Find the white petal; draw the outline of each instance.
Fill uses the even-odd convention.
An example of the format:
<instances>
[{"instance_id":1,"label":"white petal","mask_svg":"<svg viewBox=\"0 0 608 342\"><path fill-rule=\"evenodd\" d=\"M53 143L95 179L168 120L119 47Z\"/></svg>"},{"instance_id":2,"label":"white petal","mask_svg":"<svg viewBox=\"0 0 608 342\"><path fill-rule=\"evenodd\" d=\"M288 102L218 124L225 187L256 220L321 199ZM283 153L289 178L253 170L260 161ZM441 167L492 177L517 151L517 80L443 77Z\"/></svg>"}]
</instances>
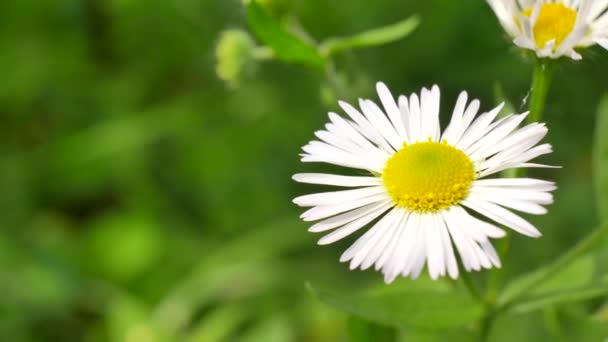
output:
<instances>
[{"instance_id":1,"label":"white petal","mask_svg":"<svg viewBox=\"0 0 608 342\"><path fill-rule=\"evenodd\" d=\"M433 214L429 214L425 215L422 215L422 224L426 232L426 248L428 256L427 261L430 277L433 279L437 279L440 275L445 273L445 268L443 252L443 245L438 226L433 218Z\"/></svg>"},{"instance_id":2,"label":"white petal","mask_svg":"<svg viewBox=\"0 0 608 342\"><path fill-rule=\"evenodd\" d=\"M340 106L351 118L358 125L357 127L362 134L368 139L372 141L382 148L387 151L391 151L392 149L382 135L376 129L359 111L349 104L343 101L339 101Z\"/></svg>"},{"instance_id":3,"label":"white petal","mask_svg":"<svg viewBox=\"0 0 608 342\"><path fill-rule=\"evenodd\" d=\"M488 0L488 2L498 18L500 23L507 33L512 36L517 36L519 33L519 29L514 19L515 18L515 14L513 10L513 6L512 1L496 0Z\"/></svg>"},{"instance_id":4,"label":"white petal","mask_svg":"<svg viewBox=\"0 0 608 342\"><path fill-rule=\"evenodd\" d=\"M365 114L369 121L391 146L395 150L401 149L404 141L399 136L390 122L386 116L381 110L373 101L360 99L359 102L361 108L364 114Z\"/></svg>"},{"instance_id":5,"label":"white petal","mask_svg":"<svg viewBox=\"0 0 608 342\"><path fill-rule=\"evenodd\" d=\"M305 221L314 221L326 218L367 205L373 203L387 201L392 199L386 194L382 193L380 194L374 195L356 200L338 204L333 205L319 206L310 209L303 213L300 217Z\"/></svg>"},{"instance_id":6,"label":"white petal","mask_svg":"<svg viewBox=\"0 0 608 342\"><path fill-rule=\"evenodd\" d=\"M362 241L352 257L350 264L350 269L357 269L365 258L380 239L388 233L393 226L396 220L397 220L401 217L399 214L401 209L397 208L394 208L371 228L365 235L360 238Z\"/></svg>"},{"instance_id":7,"label":"white petal","mask_svg":"<svg viewBox=\"0 0 608 342\"><path fill-rule=\"evenodd\" d=\"M462 223L460 217L456 215L455 211L453 209L459 207L453 207L441 213L446 224L451 237L462 260L464 268L468 271L473 270L480 270L480 265L476 255L471 248L469 243L467 242L467 238L463 233L460 227Z\"/></svg>"},{"instance_id":8,"label":"white petal","mask_svg":"<svg viewBox=\"0 0 608 342\"><path fill-rule=\"evenodd\" d=\"M409 111L410 115L409 118L410 140L412 142L418 142L424 139L422 135L421 126L421 113L420 102L417 94L413 93L410 97L409 102Z\"/></svg>"},{"instance_id":9,"label":"white petal","mask_svg":"<svg viewBox=\"0 0 608 342\"><path fill-rule=\"evenodd\" d=\"M492 264L500 269L501 265L500 259L495 249L491 243L492 242L485 240L487 241L481 242L480 241L480 245L482 249L489 258Z\"/></svg>"},{"instance_id":10,"label":"white petal","mask_svg":"<svg viewBox=\"0 0 608 342\"><path fill-rule=\"evenodd\" d=\"M437 142L440 138L439 115L440 92L438 86L433 86L430 91L423 87L421 98L421 139L426 140L430 138L433 141Z\"/></svg>"},{"instance_id":11,"label":"white petal","mask_svg":"<svg viewBox=\"0 0 608 342\"><path fill-rule=\"evenodd\" d=\"M513 199L501 197L486 193L470 193L469 198L483 201L487 201L495 204L522 212L535 215L542 215L547 213L547 209L538 204L529 201Z\"/></svg>"},{"instance_id":12,"label":"white petal","mask_svg":"<svg viewBox=\"0 0 608 342\"><path fill-rule=\"evenodd\" d=\"M542 235L534 226L524 219L504 208L486 201L477 200L472 198L471 199L467 198L462 203L462 204L475 211L491 219L500 224L502 224L524 235L532 237L539 237Z\"/></svg>"},{"instance_id":13,"label":"white petal","mask_svg":"<svg viewBox=\"0 0 608 342\"><path fill-rule=\"evenodd\" d=\"M297 205L305 207L315 206L332 205L343 203L348 201L352 201L378 194L386 193L386 189L382 186L375 186L371 187L359 188L358 189L327 192L312 194L297 197L292 201Z\"/></svg>"},{"instance_id":14,"label":"white petal","mask_svg":"<svg viewBox=\"0 0 608 342\"><path fill-rule=\"evenodd\" d=\"M556 189L554 182L529 178L496 178L494 179L484 179L476 180L473 184L480 186L488 186L511 187L531 187L535 189L541 188L544 189L551 189L544 191L548 191Z\"/></svg>"},{"instance_id":15,"label":"white petal","mask_svg":"<svg viewBox=\"0 0 608 342\"><path fill-rule=\"evenodd\" d=\"M378 177L368 176L346 176L329 174L313 173L300 173L292 176L292 180L302 183L326 185L349 187L372 186L382 185L382 179Z\"/></svg>"},{"instance_id":16,"label":"white petal","mask_svg":"<svg viewBox=\"0 0 608 342\"><path fill-rule=\"evenodd\" d=\"M319 245L325 245L333 243L353 233L366 225L384 213L390 206L388 205L384 205L378 209L367 214L341 227L322 237L318 242Z\"/></svg>"},{"instance_id":17,"label":"white petal","mask_svg":"<svg viewBox=\"0 0 608 342\"><path fill-rule=\"evenodd\" d=\"M397 211L396 216L391 224L390 228L388 229L368 254L363 260L361 264L361 269L364 270L368 269L370 266L377 262L382 255L384 251L388 248L391 243L399 237L400 229L402 224L407 217L408 213L404 210Z\"/></svg>"},{"instance_id":18,"label":"white petal","mask_svg":"<svg viewBox=\"0 0 608 342\"><path fill-rule=\"evenodd\" d=\"M378 82L376 85L377 92L384 108L393 126L396 130L402 140L409 143L409 138L406 133L402 118L400 109L395 102L394 98L387 86L383 82Z\"/></svg>"},{"instance_id":19,"label":"white petal","mask_svg":"<svg viewBox=\"0 0 608 342\"><path fill-rule=\"evenodd\" d=\"M458 220L463 234L477 241L484 241L490 238L501 238L505 236L505 232L501 229L493 225L479 219L469 214L466 210L459 206L454 206L451 210L453 219Z\"/></svg>"},{"instance_id":20,"label":"white petal","mask_svg":"<svg viewBox=\"0 0 608 342\"><path fill-rule=\"evenodd\" d=\"M334 125L335 129L327 129L344 137L349 139L358 145L366 149L367 151L376 153L381 157L387 158L391 155L384 150L377 147L370 142L367 137L357 130L357 124L343 118L337 114L330 112L329 115L330 120Z\"/></svg>"},{"instance_id":21,"label":"white petal","mask_svg":"<svg viewBox=\"0 0 608 342\"><path fill-rule=\"evenodd\" d=\"M322 232L336 228L351 222L360 218L373 212L380 211L384 211L391 206L391 201L385 201L378 203L374 203L364 206L360 208L349 211L336 216L331 217L315 224L309 228L309 232Z\"/></svg>"},{"instance_id":22,"label":"white petal","mask_svg":"<svg viewBox=\"0 0 608 342\"><path fill-rule=\"evenodd\" d=\"M462 150L465 150L474 143L480 139L492 128L491 124L498 114L502 109L504 107L504 103L489 112L481 115L477 118L467 130L462 139L461 139L456 147Z\"/></svg>"},{"instance_id":23,"label":"white petal","mask_svg":"<svg viewBox=\"0 0 608 342\"><path fill-rule=\"evenodd\" d=\"M457 278L459 273L458 266L454 253L450 236L443 218L441 215L433 215L437 223L443 244L445 263L449 276L453 279Z\"/></svg>"}]
</instances>

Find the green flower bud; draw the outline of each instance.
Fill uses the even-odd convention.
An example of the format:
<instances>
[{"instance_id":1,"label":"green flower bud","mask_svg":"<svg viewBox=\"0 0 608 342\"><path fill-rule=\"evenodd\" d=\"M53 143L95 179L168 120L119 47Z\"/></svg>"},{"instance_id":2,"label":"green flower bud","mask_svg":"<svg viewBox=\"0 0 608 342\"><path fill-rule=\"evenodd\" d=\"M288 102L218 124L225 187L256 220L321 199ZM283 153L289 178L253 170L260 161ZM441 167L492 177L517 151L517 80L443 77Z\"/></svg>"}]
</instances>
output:
<instances>
[{"instance_id":1,"label":"green flower bud","mask_svg":"<svg viewBox=\"0 0 608 342\"><path fill-rule=\"evenodd\" d=\"M240 83L247 75L252 73L255 67L256 63L254 56L256 46L254 41L247 33L240 30L226 30L221 33L216 48L216 56L217 60L216 71L219 78L226 82L229 87L233 88L237 87Z\"/></svg>"}]
</instances>

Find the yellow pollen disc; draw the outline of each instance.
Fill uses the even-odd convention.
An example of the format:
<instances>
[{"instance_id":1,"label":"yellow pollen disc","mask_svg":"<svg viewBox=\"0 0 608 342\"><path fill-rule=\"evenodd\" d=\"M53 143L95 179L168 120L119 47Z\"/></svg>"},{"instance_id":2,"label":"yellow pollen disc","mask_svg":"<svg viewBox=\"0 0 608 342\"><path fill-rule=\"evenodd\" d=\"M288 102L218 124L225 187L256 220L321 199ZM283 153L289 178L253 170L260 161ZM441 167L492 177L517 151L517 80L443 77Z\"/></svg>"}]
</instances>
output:
<instances>
[{"instance_id":1,"label":"yellow pollen disc","mask_svg":"<svg viewBox=\"0 0 608 342\"><path fill-rule=\"evenodd\" d=\"M458 203L465 198L475 177L474 165L467 155L460 150L453 147L444 142L440 143L428 141L430 142L420 142L410 145L404 144L403 148L394 154L387 162L382 175L383 183L397 206L420 212L435 212L449 207Z\"/></svg>"},{"instance_id":2,"label":"yellow pollen disc","mask_svg":"<svg viewBox=\"0 0 608 342\"><path fill-rule=\"evenodd\" d=\"M559 46L572 31L575 25L577 14L577 12L561 3L546 3L542 5L539 16L533 29L535 39L538 48L543 48L548 41L555 39L555 46ZM523 16L531 16L532 12L532 8L522 11Z\"/></svg>"}]
</instances>

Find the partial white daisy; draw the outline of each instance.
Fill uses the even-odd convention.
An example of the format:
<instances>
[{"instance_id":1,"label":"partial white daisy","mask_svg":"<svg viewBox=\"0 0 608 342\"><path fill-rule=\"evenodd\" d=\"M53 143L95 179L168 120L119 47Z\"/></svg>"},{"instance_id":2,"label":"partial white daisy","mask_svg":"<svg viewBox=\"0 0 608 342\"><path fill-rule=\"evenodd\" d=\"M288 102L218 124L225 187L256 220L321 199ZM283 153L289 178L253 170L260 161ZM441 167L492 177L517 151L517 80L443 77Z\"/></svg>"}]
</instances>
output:
<instances>
[{"instance_id":1,"label":"partial white daisy","mask_svg":"<svg viewBox=\"0 0 608 342\"><path fill-rule=\"evenodd\" d=\"M325 129L315 133L317 138L303 147L302 161L328 163L358 170L359 175L340 175L317 173L296 174L292 178L298 182L352 188L345 190L317 193L294 198L294 204L311 208L300 216L305 221L319 221L310 227L310 232L328 232L318 242L322 245L333 243L365 227L370 227L341 257L342 262L350 261L350 269L373 267L384 274L386 283L390 283L399 275L417 277L426 263L432 279L447 275L457 279L459 271L455 255L457 250L466 271L500 267L500 261L489 239L502 238L506 233L496 225L503 225L531 238L542 235L532 224L510 210L537 215L546 214L544 206L553 202L554 183L530 178L495 178L487 177L510 168L545 167L545 165L528 163L534 158L552 152L549 144L537 145L548 131L544 124L534 123L518 128L528 114L514 114L495 120L503 105L477 116L480 105L478 100L468 101L467 92L460 93L448 126L442 133L439 121L440 90L437 86L410 96L400 96L397 103L386 86L378 82L377 89L384 110L370 100L359 99L360 111L344 101L339 103L349 118L330 112ZM495 223L481 220L482 215Z\"/></svg>"},{"instance_id":2,"label":"partial white daisy","mask_svg":"<svg viewBox=\"0 0 608 342\"><path fill-rule=\"evenodd\" d=\"M578 61L583 57L574 49L587 47L598 44L608 50L608 0L487 0L497 16L502 26L513 39L517 46L535 51L538 57L555 59L565 56Z\"/></svg>"}]
</instances>

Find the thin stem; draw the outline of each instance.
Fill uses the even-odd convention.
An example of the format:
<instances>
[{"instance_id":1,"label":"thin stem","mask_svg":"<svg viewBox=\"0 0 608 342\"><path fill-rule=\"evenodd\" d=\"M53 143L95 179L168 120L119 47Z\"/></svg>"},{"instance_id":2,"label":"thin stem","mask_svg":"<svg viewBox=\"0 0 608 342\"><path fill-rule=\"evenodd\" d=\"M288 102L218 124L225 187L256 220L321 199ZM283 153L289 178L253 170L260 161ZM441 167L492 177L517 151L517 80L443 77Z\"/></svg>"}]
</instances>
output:
<instances>
[{"instance_id":1,"label":"thin stem","mask_svg":"<svg viewBox=\"0 0 608 342\"><path fill-rule=\"evenodd\" d=\"M460 270L461 277L465 286L472 296L477 300L482 303L485 303L483 297L478 290L474 284L470 276L469 272L468 272L461 267L461 272Z\"/></svg>"},{"instance_id":2,"label":"thin stem","mask_svg":"<svg viewBox=\"0 0 608 342\"><path fill-rule=\"evenodd\" d=\"M491 270L488 276L486 284L486 291L485 298L486 302L491 303L495 303L498 291L498 289L504 278L504 272L503 268L496 268ZM512 234L509 229L505 229L507 235L500 241L500 245L498 247L498 252L500 260L504 260L506 257L510 249Z\"/></svg>"},{"instance_id":3,"label":"thin stem","mask_svg":"<svg viewBox=\"0 0 608 342\"><path fill-rule=\"evenodd\" d=\"M483 342L487 341L489 337L492 328L495 320L495 313L491 310L483 319L481 324L480 335L480 341Z\"/></svg>"},{"instance_id":4,"label":"thin stem","mask_svg":"<svg viewBox=\"0 0 608 342\"><path fill-rule=\"evenodd\" d=\"M338 98L344 100L348 99L347 94L348 96L348 90L344 86L343 82L341 81L338 73L332 60L328 60L325 69L325 76L328 83L335 93Z\"/></svg>"},{"instance_id":5,"label":"thin stem","mask_svg":"<svg viewBox=\"0 0 608 342\"><path fill-rule=\"evenodd\" d=\"M532 85L532 93L530 103L530 113L527 119L527 122L536 122L541 121L546 99L550 86L552 78L553 64L549 61L542 59L537 59L534 71Z\"/></svg>"},{"instance_id":6,"label":"thin stem","mask_svg":"<svg viewBox=\"0 0 608 342\"><path fill-rule=\"evenodd\" d=\"M608 225L605 225L597 229L585 238L581 240L572 248L551 265L539 272L531 279L529 283L507 298L503 299L499 306L500 310L506 309L519 299L527 294L533 289L552 277L577 258L591 249L604 235L608 233Z\"/></svg>"},{"instance_id":7,"label":"thin stem","mask_svg":"<svg viewBox=\"0 0 608 342\"><path fill-rule=\"evenodd\" d=\"M271 48L264 46L260 46L255 48L253 52L253 56L255 59L264 61L265 60L270 60L274 58L275 56L274 52Z\"/></svg>"}]
</instances>

